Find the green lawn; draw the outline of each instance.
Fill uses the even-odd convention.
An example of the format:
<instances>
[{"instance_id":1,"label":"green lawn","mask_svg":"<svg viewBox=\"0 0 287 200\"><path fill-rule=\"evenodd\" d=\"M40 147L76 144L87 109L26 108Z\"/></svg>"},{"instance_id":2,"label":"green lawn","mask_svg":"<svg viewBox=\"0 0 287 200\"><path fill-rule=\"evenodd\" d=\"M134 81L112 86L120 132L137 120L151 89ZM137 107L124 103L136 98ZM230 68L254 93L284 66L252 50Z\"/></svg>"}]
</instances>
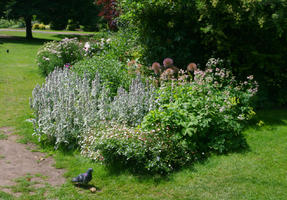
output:
<instances>
[{"instance_id":1,"label":"green lawn","mask_svg":"<svg viewBox=\"0 0 287 200\"><path fill-rule=\"evenodd\" d=\"M259 111L257 118L265 122L265 126L259 127L252 125L244 131L249 147L246 151L238 153L231 153L227 155L214 155L202 163L197 163L193 166L187 167L166 177L154 176L143 176L132 174L122 169L109 170L103 166L92 162L82 157L76 152L56 152L48 148L42 149L54 155L57 168L67 168L67 181L63 186L56 188L48 186L43 190L35 190L32 185L27 185L24 179L19 179L15 188L21 189L24 194L17 199L117 199L212 199L225 200L252 199L256 200L266 199L283 200L287 199L287 110L279 110ZM28 42L20 38L12 38L0 39L0 126L14 126L20 134L25 136L26 141L30 140L37 141L31 135L33 131L31 125L24 120L32 116L28 102L32 90L37 83L41 83L44 79L39 74L35 62L35 57L37 50L45 40L61 38L56 35L39 33L33 35L41 39ZM90 184L97 188L100 192L92 193L84 188L77 188L70 183L71 178L90 167L94 168L94 177ZM14 199L9 195L0 191L0 199ZM24 33L14 32L4 33L0 31L0 34L23 36ZM11 50L9 54L5 53L7 49Z\"/></svg>"}]
</instances>

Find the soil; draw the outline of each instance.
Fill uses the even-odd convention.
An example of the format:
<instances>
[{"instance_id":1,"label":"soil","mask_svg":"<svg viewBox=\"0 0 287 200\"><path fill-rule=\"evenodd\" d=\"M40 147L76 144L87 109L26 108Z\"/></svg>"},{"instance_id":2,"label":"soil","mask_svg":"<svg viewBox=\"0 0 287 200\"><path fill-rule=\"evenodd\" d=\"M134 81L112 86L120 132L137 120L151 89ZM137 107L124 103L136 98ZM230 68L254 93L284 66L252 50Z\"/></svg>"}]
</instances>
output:
<instances>
[{"instance_id":1,"label":"soil","mask_svg":"<svg viewBox=\"0 0 287 200\"><path fill-rule=\"evenodd\" d=\"M13 134L14 130L10 127L0 127L0 133L9 136L5 139L0 140L0 191L2 186L10 186L15 185L15 179L26 176L28 174L32 175L39 174L48 178L44 181L53 186L61 185L65 183L65 179L62 175L66 172L62 169L57 169L53 167L54 163L55 163L52 157L48 157L46 154L39 152L32 152L31 150L35 150L37 146L30 144L22 144L17 142L20 136Z\"/></svg>"}]
</instances>

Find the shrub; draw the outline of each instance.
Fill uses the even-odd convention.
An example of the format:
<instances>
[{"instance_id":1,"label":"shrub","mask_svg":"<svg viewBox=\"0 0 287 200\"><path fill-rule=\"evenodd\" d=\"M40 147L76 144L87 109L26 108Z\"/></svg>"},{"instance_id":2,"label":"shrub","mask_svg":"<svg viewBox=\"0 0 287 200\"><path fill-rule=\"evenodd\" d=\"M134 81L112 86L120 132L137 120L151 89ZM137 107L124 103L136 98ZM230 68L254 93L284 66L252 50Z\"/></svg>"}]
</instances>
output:
<instances>
[{"instance_id":1,"label":"shrub","mask_svg":"<svg viewBox=\"0 0 287 200\"><path fill-rule=\"evenodd\" d=\"M245 141L241 133L245 121L250 119L255 114L251 106L251 99L257 91L257 84L252 80L254 76L249 76L245 82L237 82L231 72L225 69L216 68L220 60L212 59L207 64L208 68L203 71L199 70L195 70L193 77L190 77L191 81L188 81L186 74L181 72L177 80L166 81L160 86L156 101L157 107L149 112L144 118L139 129L131 129L117 124L112 127L93 132L89 136L85 138L82 144L82 153L88 155L95 159L106 163L121 162L125 164L132 164L141 169L157 173L167 173L213 152L218 153L223 153L239 149L244 147Z\"/></svg>"},{"instance_id":2,"label":"shrub","mask_svg":"<svg viewBox=\"0 0 287 200\"><path fill-rule=\"evenodd\" d=\"M25 27L25 23L24 20L21 19L17 20L9 20L2 18L0 18L0 28L23 28Z\"/></svg>"},{"instance_id":3,"label":"shrub","mask_svg":"<svg viewBox=\"0 0 287 200\"><path fill-rule=\"evenodd\" d=\"M72 65L76 62L84 58L84 52L82 44L75 38L70 39L66 38L58 42L56 41L49 42L42 46L39 50L37 54L37 63L39 68L42 73L42 74L47 75L51 72L57 67L65 67L63 66L67 63L73 64Z\"/></svg>"},{"instance_id":4,"label":"shrub","mask_svg":"<svg viewBox=\"0 0 287 200\"><path fill-rule=\"evenodd\" d=\"M162 149L161 142L155 139L154 135L137 128L131 128L127 126L118 124L109 124L105 123L105 125L103 125L99 128L90 132L83 140L81 143L81 154L95 160L105 164L110 165L121 163L133 170L137 170L137 172L156 171L157 168L161 168L161 164L157 158L157 155L160 154L160 150ZM148 140L149 135L153 136L153 140Z\"/></svg>"},{"instance_id":5,"label":"shrub","mask_svg":"<svg viewBox=\"0 0 287 200\"><path fill-rule=\"evenodd\" d=\"M73 66L73 71L77 72L78 74L82 76L85 74L91 79L94 77L97 72L100 75L102 83L106 85L106 87L110 89L111 95L111 96L115 96L117 92L117 90L120 86L126 89L128 89L130 82L130 77L128 76L126 67L120 61L116 60L110 55L107 55L103 56L95 56L92 58L83 60L77 63Z\"/></svg>"},{"instance_id":6,"label":"shrub","mask_svg":"<svg viewBox=\"0 0 287 200\"><path fill-rule=\"evenodd\" d=\"M36 29L45 30L46 29L46 25L37 23L35 23L34 25L33 23L32 29Z\"/></svg>"}]
</instances>

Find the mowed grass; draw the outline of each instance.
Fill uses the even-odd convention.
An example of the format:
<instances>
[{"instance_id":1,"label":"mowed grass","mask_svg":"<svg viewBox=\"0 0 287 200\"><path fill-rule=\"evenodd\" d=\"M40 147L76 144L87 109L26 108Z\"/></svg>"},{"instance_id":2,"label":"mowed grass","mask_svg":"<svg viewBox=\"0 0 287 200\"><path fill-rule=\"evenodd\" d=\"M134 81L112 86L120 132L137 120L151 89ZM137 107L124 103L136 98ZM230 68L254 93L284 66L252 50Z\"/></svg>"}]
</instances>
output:
<instances>
[{"instance_id":1,"label":"mowed grass","mask_svg":"<svg viewBox=\"0 0 287 200\"><path fill-rule=\"evenodd\" d=\"M53 155L56 161L55 167L65 168L67 181L64 185L57 187L48 186L37 195L29 192L34 190L31 184L27 190L21 186L26 182L18 182L15 188L23 188L23 194L17 199L118 199L180 199L227 199L257 199L287 199L287 110L281 110L258 111L257 120L262 120L265 124L261 127L251 125L244 132L249 148L242 152L223 155L214 155L204 161L185 168L165 177L133 174L121 168L108 169L104 166L93 162L80 156L78 152L68 152L54 151L49 148L42 149ZM28 103L32 90L37 83L43 82L43 78L39 74L35 62L35 55L43 40L29 42L10 39L1 39L0 50L0 103L0 126L15 126L20 134L25 136L26 140L36 140L31 136L33 132L31 124L24 121L32 115ZM76 187L70 182L71 178L87 170L90 166L94 169L94 177L89 187ZM0 199L15 199L10 195L5 193L0 191ZM41 39L53 39L51 34L40 34ZM97 193L92 193L87 189L92 186L97 188ZM7 48L11 49L9 55L5 52Z\"/></svg>"}]
</instances>

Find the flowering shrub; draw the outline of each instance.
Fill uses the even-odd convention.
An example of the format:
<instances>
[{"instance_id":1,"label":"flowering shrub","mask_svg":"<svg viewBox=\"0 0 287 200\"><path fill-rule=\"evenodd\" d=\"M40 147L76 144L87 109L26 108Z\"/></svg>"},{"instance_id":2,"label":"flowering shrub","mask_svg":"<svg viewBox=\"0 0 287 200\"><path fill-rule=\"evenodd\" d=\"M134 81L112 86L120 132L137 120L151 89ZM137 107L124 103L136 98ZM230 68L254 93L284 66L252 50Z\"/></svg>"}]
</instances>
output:
<instances>
[{"instance_id":1,"label":"flowering shrub","mask_svg":"<svg viewBox=\"0 0 287 200\"><path fill-rule=\"evenodd\" d=\"M139 129L132 129L125 126L122 127L117 124L101 131L92 132L89 136L84 139L82 153L89 156L94 159L108 163L112 163L116 161L133 165L140 169L158 173L168 173L179 167L196 160L203 156L210 154L211 152L222 153L241 148L245 145L245 141L241 133L245 121L250 119L255 114L251 106L251 99L257 91L257 84L253 80L253 76L248 76L247 80L243 82L237 82L231 72L223 68L217 68L221 61L214 59L210 59L207 65L207 69L203 71L195 68L192 80L186 73L180 72L178 79L174 79L163 83L160 87L157 95L155 108L145 115Z\"/></svg>"},{"instance_id":2,"label":"flowering shrub","mask_svg":"<svg viewBox=\"0 0 287 200\"><path fill-rule=\"evenodd\" d=\"M84 58L84 50L82 44L75 38L70 39L66 38L58 42L56 41L49 42L42 46L39 50L37 54L37 63L40 70L42 74L46 75L46 76L51 72L57 67L61 67L60 68L64 67L64 64L69 63L73 65L76 62Z\"/></svg>"},{"instance_id":3,"label":"flowering shrub","mask_svg":"<svg viewBox=\"0 0 287 200\"><path fill-rule=\"evenodd\" d=\"M124 125L116 124L109 124L105 123L100 129L94 130L87 135L81 143L81 154L99 162L104 163L110 165L116 162L119 162L129 167L133 170L137 170L137 172L157 172L161 173L169 170L165 167L165 161L160 157L162 153L171 154L173 153L169 147L162 142L158 136L154 132L156 131L144 131L139 128L131 128Z\"/></svg>"},{"instance_id":4,"label":"flowering shrub","mask_svg":"<svg viewBox=\"0 0 287 200\"><path fill-rule=\"evenodd\" d=\"M103 38L99 38L101 39L90 42L86 42L84 46L85 56L91 57L95 55L100 54L104 51L110 48L110 44L111 40L110 38L107 39Z\"/></svg>"}]
</instances>

